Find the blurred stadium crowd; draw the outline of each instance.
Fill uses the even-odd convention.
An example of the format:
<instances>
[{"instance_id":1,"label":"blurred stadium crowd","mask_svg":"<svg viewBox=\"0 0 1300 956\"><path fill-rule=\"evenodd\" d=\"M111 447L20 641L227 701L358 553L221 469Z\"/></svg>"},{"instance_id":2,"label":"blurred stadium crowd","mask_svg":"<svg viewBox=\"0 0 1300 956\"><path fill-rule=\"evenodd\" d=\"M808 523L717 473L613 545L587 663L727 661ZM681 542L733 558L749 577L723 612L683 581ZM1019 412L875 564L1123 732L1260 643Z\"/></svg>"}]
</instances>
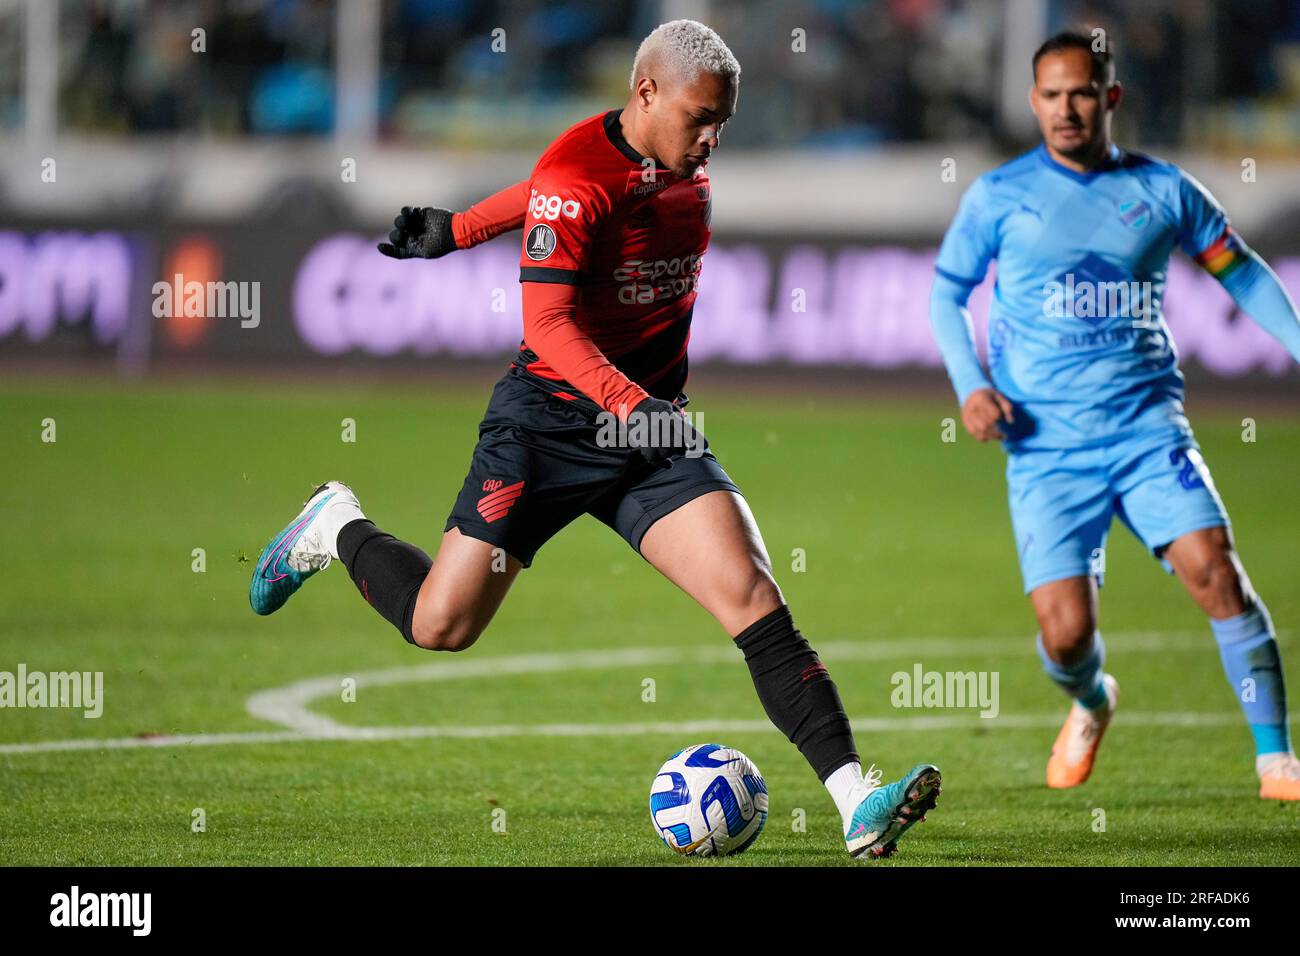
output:
<instances>
[{"instance_id":1,"label":"blurred stadium crowd","mask_svg":"<svg viewBox=\"0 0 1300 956\"><path fill-rule=\"evenodd\" d=\"M1004 143L1015 138L1000 118L1002 36L1022 5L1008 0L712 0L707 13L744 65L743 108L730 132L732 145L824 148L942 139ZM60 127L66 131L118 133L191 132L222 136L249 134L326 134L334 127L336 0L49 0L59 3ZM628 63L638 40L673 9L659 0L374 0L379 12L379 128L387 140L467 147L544 145L560 120L617 103L625 94ZM1141 91L1122 117L1139 142L1151 145L1262 142L1284 149L1300 145L1300 3L1295 0L1049 0L1046 26L1104 23L1117 54L1122 82ZM0 3L0 129L22 123L21 3ZM805 29L808 57L790 57L789 23ZM206 30L206 55L191 55L191 29ZM495 28L504 28L505 56L486 42Z\"/></svg>"}]
</instances>

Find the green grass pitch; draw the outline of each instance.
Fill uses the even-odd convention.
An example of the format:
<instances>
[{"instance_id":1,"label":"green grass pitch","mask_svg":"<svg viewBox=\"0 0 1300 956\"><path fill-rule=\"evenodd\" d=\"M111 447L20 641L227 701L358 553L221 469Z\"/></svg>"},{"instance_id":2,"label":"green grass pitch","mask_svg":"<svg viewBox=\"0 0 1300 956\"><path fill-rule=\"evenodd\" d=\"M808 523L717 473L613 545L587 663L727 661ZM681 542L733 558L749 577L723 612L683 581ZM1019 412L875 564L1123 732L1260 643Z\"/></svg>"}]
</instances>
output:
<instances>
[{"instance_id":1,"label":"green grass pitch","mask_svg":"<svg viewBox=\"0 0 1300 956\"><path fill-rule=\"evenodd\" d=\"M795 749L764 720L741 657L718 626L599 523L583 518L544 548L478 646L457 656L412 649L359 599L342 568L327 569L272 618L255 618L246 601L250 562L319 480L347 479L379 525L432 551L464 471L490 385L440 386L432 374L428 384L379 387L11 380L0 386L4 574L0 576L0 669L104 671L104 715L94 720L63 709L0 709L0 744L201 734L274 734L284 728L249 714L250 696L317 677L340 680L306 704L309 714L376 733L377 739L244 739L222 744L0 752L0 864L475 864L848 865L831 802ZM1043 764L1067 703L1040 673L1029 606L1020 594L998 448L940 441L948 400L823 393L765 397L711 386L704 370L691 396L720 459L750 499L797 623L825 658L856 721L861 754L892 779L919 759L940 764L946 779L940 806L889 861L864 865L1300 864L1300 807L1259 801L1249 741L1202 614L1118 524L1109 545L1101 621L1124 698L1091 782L1074 792L1048 792ZM1234 398L1200 410L1193 390L1192 420L1234 520L1241 554L1277 622L1293 689L1300 680L1300 590L1295 587L1300 412ZM678 860L651 832L646 797L655 769L675 749L713 739L744 750L766 775L772 798L766 831L747 854L720 862ZM893 708L890 675L920 664L928 670L998 672L1000 717L982 721L974 711ZM357 675L356 700L344 701L341 677ZM1257 441L1242 442L1240 420L1256 419ZM343 418L356 420L356 443L341 441ZM41 441L45 418L55 419L56 442ZM194 548L205 549L206 571L192 570ZM391 728L435 728L402 739ZM419 675L366 676L414 667Z\"/></svg>"}]
</instances>

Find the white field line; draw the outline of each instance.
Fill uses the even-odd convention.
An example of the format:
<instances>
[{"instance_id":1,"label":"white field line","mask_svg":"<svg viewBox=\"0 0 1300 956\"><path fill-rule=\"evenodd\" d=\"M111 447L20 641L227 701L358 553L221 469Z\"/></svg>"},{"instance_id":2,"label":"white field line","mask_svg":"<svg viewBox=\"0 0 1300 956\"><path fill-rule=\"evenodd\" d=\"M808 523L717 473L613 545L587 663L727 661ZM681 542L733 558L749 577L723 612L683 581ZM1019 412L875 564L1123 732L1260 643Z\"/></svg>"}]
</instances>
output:
<instances>
[{"instance_id":1,"label":"white field line","mask_svg":"<svg viewBox=\"0 0 1300 956\"><path fill-rule=\"evenodd\" d=\"M313 701L341 693L343 679L355 680L356 688L525 674L740 662L736 649L723 644L696 648L652 648L528 654L479 659L444 658L419 666L313 678L252 694L245 705L250 715L285 728L275 731L157 735L145 737L96 738L0 744L0 754L290 742L309 740L364 741L447 738L626 736L654 734L689 735L775 731L767 720L706 720L677 722L508 724L471 726L349 726L308 710ZM990 657L980 665L987 670L996 658L1032 653L1032 642L1025 637L964 639L928 638L822 643L817 650L828 662L882 660ZM1056 728L1063 718L1061 713L1034 715L1002 714L986 721L974 713L862 718L851 722L857 732L921 731L955 729L1019 729ZM1209 635L1162 633L1115 635L1114 646L1125 654L1209 650L1213 643ZM1128 726L1217 726L1241 721L1240 714L1169 712L1123 712L1119 721Z\"/></svg>"}]
</instances>

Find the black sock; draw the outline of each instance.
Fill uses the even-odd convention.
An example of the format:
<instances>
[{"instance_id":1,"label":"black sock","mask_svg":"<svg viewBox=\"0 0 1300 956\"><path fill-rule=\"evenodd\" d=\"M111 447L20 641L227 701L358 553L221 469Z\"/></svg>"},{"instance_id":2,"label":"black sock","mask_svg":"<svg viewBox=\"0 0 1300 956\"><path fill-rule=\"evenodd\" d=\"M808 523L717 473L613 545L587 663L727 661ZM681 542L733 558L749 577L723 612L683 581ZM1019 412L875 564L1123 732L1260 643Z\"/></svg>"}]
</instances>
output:
<instances>
[{"instance_id":1,"label":"black sock","mask_svg":"<svg viewBox=\"0 0 1300 956\"><path fill-rule=\"evenodd\" d=\"M419 590L432 565L432 561L424 551L378 529L370 520L362 518L348 522L339 532L337 546L339 556L365 600L400 631L408 642L414 644L412 625Z\"/></svg>"},{"instance_id":2,"label":"black sock","mask_svg":"<svg viewBox=\"0 0 1300 956\"><path fill-rule=\"evenodd\" d=\"M742 649L761 702L770 719L799 749L823 783L838 768L859 759L848 718L835 685L816 653L795 627L788 607L784 605L751 625L735 638L736 645Z\"/></svg>"}]
</instances>

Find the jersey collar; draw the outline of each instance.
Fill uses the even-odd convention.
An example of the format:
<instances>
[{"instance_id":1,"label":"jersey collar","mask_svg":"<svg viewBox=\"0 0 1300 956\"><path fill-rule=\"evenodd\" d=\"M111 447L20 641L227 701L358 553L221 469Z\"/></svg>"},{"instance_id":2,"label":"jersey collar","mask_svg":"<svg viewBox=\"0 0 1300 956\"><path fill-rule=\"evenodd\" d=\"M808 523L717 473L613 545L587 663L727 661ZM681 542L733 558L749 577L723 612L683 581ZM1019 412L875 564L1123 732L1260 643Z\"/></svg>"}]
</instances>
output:
<instances>
[{"instance_id":1,"label":"jersey collar","mask_svg":"<svg viewBox=\"0 0 1300 956\"><path fill-rule=\"evenodd\" d=\"M1112 143L1106 158L1101 165L1089 172L1082 173L1061 164L1053 159L1044 143L1040 143L1035 151L1041 161L1049 168L1071 179L1084 185L1088 185L1100 175L1120 168L1122 164L1123 153L1117 145Z\"/></svg>"},{"instance_id":2,"label":"jersey collar","mask_svg":"<svg viewBox=\"0 0 1300 956\"><path fill-rule=\"evenodd\" d=\"M611 143L619 152L636 165L643 167L647 159L634 149L626 140L621 131L620 116L622 109L612 109L605 114L603 124L607 137ZM656 162L655 169L660 172L672 172Z\"/></svg>"}]
</instances>

